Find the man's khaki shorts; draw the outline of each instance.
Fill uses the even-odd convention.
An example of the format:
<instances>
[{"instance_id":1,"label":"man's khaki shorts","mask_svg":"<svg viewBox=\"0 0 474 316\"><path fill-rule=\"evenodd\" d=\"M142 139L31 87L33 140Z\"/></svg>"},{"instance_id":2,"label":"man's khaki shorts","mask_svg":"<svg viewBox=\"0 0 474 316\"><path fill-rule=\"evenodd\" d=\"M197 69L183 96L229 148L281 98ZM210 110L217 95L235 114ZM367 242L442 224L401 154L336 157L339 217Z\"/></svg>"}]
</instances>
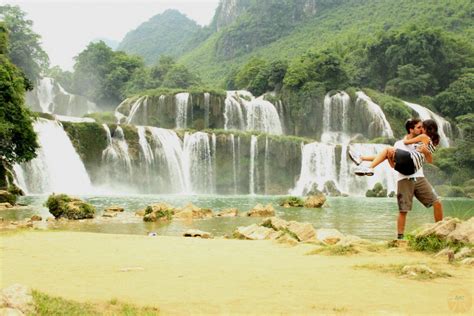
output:
<instances>
[{"instance_id":1,"label":"man's khaki shorts","mask_svg":"<svg viewBox=\"0 0 474 316\"><path fill-rule=\"evenodd\" d=\"M414 196L426 207L428 208L432 206L434 202L438 200L438 197L429 182L423 177L405 179L398 181L397 186L397 199L398 203L399 211L406 212L412 210L413 198Z\"/></svg>"}]
</instances>

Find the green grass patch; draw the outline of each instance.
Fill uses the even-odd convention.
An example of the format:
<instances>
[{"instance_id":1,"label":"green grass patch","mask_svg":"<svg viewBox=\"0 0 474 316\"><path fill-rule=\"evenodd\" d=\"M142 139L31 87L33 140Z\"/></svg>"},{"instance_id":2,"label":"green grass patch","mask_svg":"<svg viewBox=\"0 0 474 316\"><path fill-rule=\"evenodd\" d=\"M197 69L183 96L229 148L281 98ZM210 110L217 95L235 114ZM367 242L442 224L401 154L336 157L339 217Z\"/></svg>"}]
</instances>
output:
<instances>
[{"instance_id":1,"label":"green grass patch","mask_svg":"<svg viewBox=\"0 0 474 316\"><path fill-rule=\"evenodd\" d=\"M350 245L346 246L338 245L332 245L330 246L323 246L315 249L307 253L307 255L314 255L321 254L335 256L341 256L357 254L360 252L354 246Z\"/></svg>"},{"instance_id":2,"label":"green grass patch","mask_svg":"<svg viewBox=\"0 0 474 316\"><path fill-rule=\"evenodd\" d=\"M455 242L446 240L433 235L420 237L415 237L417 236L408 233L407 238L409 247L414 250L432 253L438 252L443 249L447 248L451 248L455 252L456 252L463 247L467 247L472 248L473 245L461 242Z\"/></svg>"},{"instance_id":3,"label":"green grass patch","mask_svg":"<svg viewBox=\"0 0 474 316\"><path fill-rule=\"evenodd\" d=\"M159 309L152 307L140 307L130 304L121 302L116 299L113 299L105 303L81 303L61 298L48 295L35 290L31 291L36 307L36 311L33 315L43 315L47 316L64 315L75 315L79 316L100 315L124 315L128 316L135 315L141 315L145 316L152 315L159 315Z\"/></svg>"}]
</instances>

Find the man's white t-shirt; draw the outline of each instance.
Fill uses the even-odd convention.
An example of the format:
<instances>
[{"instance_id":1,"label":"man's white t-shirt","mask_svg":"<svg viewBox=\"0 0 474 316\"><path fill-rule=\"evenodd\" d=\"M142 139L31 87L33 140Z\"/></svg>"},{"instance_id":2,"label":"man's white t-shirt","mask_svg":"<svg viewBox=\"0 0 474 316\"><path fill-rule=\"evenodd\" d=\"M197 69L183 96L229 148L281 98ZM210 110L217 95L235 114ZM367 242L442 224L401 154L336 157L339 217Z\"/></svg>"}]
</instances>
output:
<instances>
[{"instance_id":1,"label":"man's white t-shirt","mask_svg":"<svg viewBox=\"0 0 474 316\"><path fill-rule=\"evenodd\" d=\"M408 151L412 151L416 150L414 144L410 144L408 145L404 144L403 139L398 141L394 144L394 148ZM398 172L397 171L398 177L397 181L404 179L416 177L424 177L423 170L423 168L420 168L418 171L411 175L404 175Z\"/></svg>"}]
</instances>

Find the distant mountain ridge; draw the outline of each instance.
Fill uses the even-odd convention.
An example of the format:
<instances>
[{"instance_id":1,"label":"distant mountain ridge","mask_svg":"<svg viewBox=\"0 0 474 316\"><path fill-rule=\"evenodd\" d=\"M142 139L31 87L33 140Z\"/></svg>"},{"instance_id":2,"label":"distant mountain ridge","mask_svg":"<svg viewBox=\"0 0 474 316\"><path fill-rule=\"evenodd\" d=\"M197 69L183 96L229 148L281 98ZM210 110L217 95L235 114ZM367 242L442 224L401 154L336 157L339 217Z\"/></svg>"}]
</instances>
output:
<instances>
[{"instance_id":1,"label":"distant mountain ridge","mask_svg":"<svg viewBox=\"0 0 474 316\"><path fill-rule=\"evenodd\" d=\"M197 23L178 11L170 9L160 14L154 16L134 30L129 32L119 44L117 49L132 54L138 55L143 57L146 64L150 65L156 63L161 55L165 55L177 57L183 54L188 46L189 42L201 28Z\"/></svg>"}]
</instances>

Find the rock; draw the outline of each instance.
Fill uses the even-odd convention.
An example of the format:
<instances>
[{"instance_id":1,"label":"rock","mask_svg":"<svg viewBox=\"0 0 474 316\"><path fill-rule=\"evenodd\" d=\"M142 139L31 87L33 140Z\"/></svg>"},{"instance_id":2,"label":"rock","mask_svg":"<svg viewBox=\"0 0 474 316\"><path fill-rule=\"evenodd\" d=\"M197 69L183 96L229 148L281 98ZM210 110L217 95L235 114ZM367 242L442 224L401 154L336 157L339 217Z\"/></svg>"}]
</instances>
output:
<instances>
[{"instance_id":1,"label":"rock","mask_svg":"<svg viewBox=\"0 0 474 316\"><path fill-rule=\"evenodd\" d=\"M351 235L347 235L349 236L345 236L340 240L336 243L336 245L341 246L350 246L365 243L367 243L367 241L366 241L361 238L357 236Z\"/></svg>"},{"instance_id":2,"label":"rock","mask_svg":"<svg viewBox=\"0 0 474 316\"><path fill-rule=\"evenodd\" d=\"M72 220L76 220L89 218L93 218L95 214L95 207L77 198L71 197L65 194L59 194L57 195L53 194L48 197L46 204L48 208L50 213L56 218L66 218Z\"/></svg>"},{"instance_id":3,"label":"rock","mask_svg":"<svg viewBox=\"0 0 474 316\"><path fill-rule=\"evenodd\" d=\"M0 307L5 307L20 310L22 313L29 314L33 313L35 308L31 290L25 286L20 284L15 284L3 289L0 293Z\"/></svg>"},{"instance_id":4,"label":"rock","mask_svg":"<svg viewBox=\"0 0 474 316\"><path fill-rule=\"evenodd\" d=\"M108 207L104 210L104 214L106 212L124 212L124 208L120 206L114 206L116 205Z\"/></svg>"},{"instance_id":5,"label":"rock","mask_svg":"<svg viewBox=\"0 0 474 316\"><path fill-rule=\"evenodd\" d=\"M174 217L180 219L200 219L209 218L213 217L213 213L212 210L204 208L200 208L196 206L191 203L190 203L181 209L177 209L176 208Z\"/></svg>"},{"instance_id":6,"label":"rock","mask_svg":"<svg viewBox=\"0 0 474 316\"><path fill-rule=\"evenodd\" d=\"M474 258L466 258L462 260L461 263L461 264L468 265L474 265Z\"/></svg>"},{"instance_id":7,"label":"rock","mask_svg":"<svg viewBox=\"0 0 474 316\"><path fill-rule=\"evenodd\" d=\"M295 207L302 207L304 206L304 202L301 198L294 196L289 196L279 201L278 204L286 208Z\"/></svg>"},{"instance_id":8,"label":"rock","mask_svg":"<svg viewBox=\"0 0 474 316\"><path fill-rule=\"evenodd\" d=\"M261 226L272 228L275 230L281 230L287 228L290 223L278 217L271 217L271 218L264 220L261 224Z\"/></svg>"},{"instance_id":9,"label":"rock","mask_svg":"<svg viewBox=\"0 0 474 316\"><path fill-rule=\"evenodd\" d=\"M38 215L34 215L29 219L32 221L42 221L42 217Z\"/></svg>"},{"instance_id":10,"label":"rock","mask_svg":"<svg viewBox=\"0 0 474 316\"><path fill-rule=\"evenodd\" d=\"M13 194L9 192L4 190L0 190L0 203L10 203L8 204L14 205L16 201L16 196Z\"/></svg>"},{"instance_id":11,"label":"rock","mask_svg":"<svg viewBox=\"0 0 474 316\"><path fill-rule=\"evenodd\" d=\"M238 216L238 212L239 212L237 208L227 208L229 209L224 209L220 211L220 212L216 214L216 217L234 217Z\"/></svg>"},{"instance_id":12,"label":"rock","mask_svg":"<svg viewBox=\"0 0 474 316\"><path fill-rule=\"evenodd\" d=\"M315 195L309 196L307 197L304 203L304 207L309 208L321 208L326 201L326 196L325 198L324 194L317 194L319 195Z\"/></svg>"},{"instance_id":13,"label":"rock","mask_svg":"<svg viewBox=\"0 0 474 316\"><path fill-rule=\"evenodd\" d=\"M287 244L291 246L294 246L298 244L298 240L297 240L289 234L285 233L286 234L283 234L276 239L277 242L283 244Z\"/></svg>"},{"instance_id":14,"label":"rock","mask_svg":"<svg viewBox=\"0 0 474 316\"><path fill-rule=\"evenodd\" d=\"M135 215L143 217L145 214L146 209L142 209L135 211Z\"/></svg>"},{"instance_id":15,"label":"rock","mask_svg":"<svg viewBox=\"0 0 474 316\"><path fill-rule=\"evenodd\" d=\"M432 269L425 265L407 265L402 268L402 273L405 274L414 276L418 274L435 274L435 270L434 272Z\"/></svg>"},{"instance_id":16,"label":"rock","mask_svg":"<svg viewBox=\"0 0 474 316\"><path fill-rule=\"evenodd\" d=\"M13 206L8 202L2 202L4 203L0 203L0 210L12 208Z\"/></svg>"},{"instance_id":17,"label":"rock","mask_svg":"<svg viewBox=\"0 0 474 316\"><path fill-rule=\"evenodd\" d=\"M246 213L246 216L251 217L268 217L275 216L275 211L272 205L271 204L267 204L266 207L259 203L256 206Z\"/></svg>"},{"instance_id":18,"label":"rock","mask_svg":"<svg viewBox=\"0 0 474 316\"><path fill-rule=\"evenodd\" d=\"M302 242L306 241L315 240L316 238L316 231L311 223L302 223L294 221L290 221L288 227L287 225L287 230L291 233L297 237L298 241L302 241Z\"/></svg>"},{"instance_id":19,"label":"rock","mask_svg":"<svg viewBox=\"0 0 474 316\"><path fill-rule=\"evenodd\" d=\"M472 217L468 220L457 224L455 230L448 234L447 239L450 241L456 241L463 242L474 243L474 217Z\"/></svg>"},{"instance_id":20,"label":"rock","mask_svg":"<svg viewBox=\"0 0 474 316\"><path fill-rule=\"evenodd\" d=\"M158 203L147 206L144 210L144 213L143 220L147 222L166 221L170 220L172 219L175 212L175 209L170 205L166 203Z\"/></svg>"},{"instance_id":21,"label":"rock","mask_svg":"<svg viewBox=\"0 0 474 316\"><path fill-rule=\"evenodd\" d=\"M102 215L102 217L106 217L110 218L115 217L118 215L118 212L112 211L105 211Z\"/></svg>"},{"instance_id":22,"label":"rock","mask_svg":"<svg viewBox=\"0 0 474 316\"><path fill-rule=\"evenodd\" d=\"M256 224L252 224L252 225L244 227L238 227L234 233L234 237L239 239L260 240L271 239L275 239L280 236L280 233L270 228L260 226Z\"/></svg>"},{"instance_id":23,"label":"rock","mask_svg":"<svg viewBox=\"0 0 474 316\"><path fill-rule=\"evenodd\" d=\"M342 233L335 229L320 229L316 230L316 239L326 244L330 244L330 245L338 243L340 240L344 238L344 236Z\"/></svg>"},{"instance_id":24,"label":"rock","mask_svg":"<svg viewBox=\"0 0 474 316\"><path fill-rule=\"evenodd\" d=\"M452 232L456 229L456 225L461 222L459 219L455 218L450 218L448 217L443 220L431 225L431 226L423 230L419 233L416 236L416 238L422 237L426 237L432 235L436 236L440 238L445 238Z\"/></svg>"},{"instance_id":25,"label":"rock","mask_svg":"<svg viewBox=\"0 0 474 316\"><path fill-rule=\"evenodd\" d=\"M324 185L323 192L329 196L341 196L341 192L338 190L336 184L333 182L335 181L329 180L331 181L326 181Z\"/></svg>"},{"instance_id":26,"label":"rock","mask_svg":"<svg viewBox=\"0 0 474 316\"><path fill-rule=\"evenodd\" d=\"M471 249L467 247L462 247L454 256L454 258L457 260L465 258L470 256L474 254L474 251Z\"/></svg>"},{"instance_id":27,"label":"rock","mask_svg":"<svg viewBox=\"0 0 474 316\"><path fill-rule=\"evenodd\" d=\"M185 237L198 237L206 239L214 238L213 237L209 232L205 232L200 230L194 229L189 229L182 235Z\"/></svg>"}]
</instances>

